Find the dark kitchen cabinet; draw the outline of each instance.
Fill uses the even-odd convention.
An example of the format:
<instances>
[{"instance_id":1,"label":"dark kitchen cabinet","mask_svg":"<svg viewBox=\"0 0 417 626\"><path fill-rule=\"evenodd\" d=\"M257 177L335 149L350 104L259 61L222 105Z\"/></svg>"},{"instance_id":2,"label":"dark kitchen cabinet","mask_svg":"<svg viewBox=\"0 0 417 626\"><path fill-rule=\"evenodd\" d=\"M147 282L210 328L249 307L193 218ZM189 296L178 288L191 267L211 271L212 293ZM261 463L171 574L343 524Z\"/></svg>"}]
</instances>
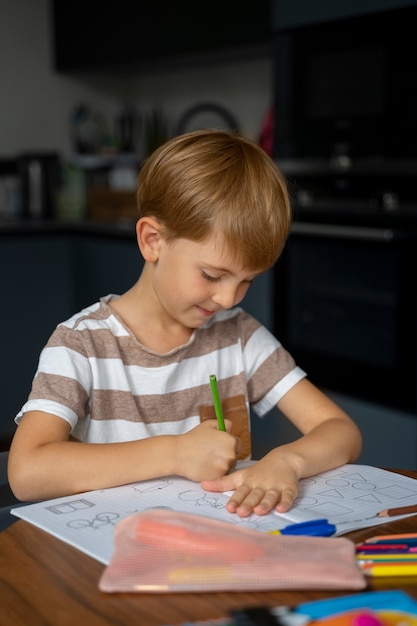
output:
<instances>
[{"instance_id":1,"label":"dark kitchen cabinet","mask_svg":"<svg viewBox=\"0 0 417 626\"><path fill-rule=\"evenodd\" d=\"M89 234L84 233L74 237L72 242L71 257L71 262L74 274L74 279L72 287L74 298L74 312L88 306L109 293L121 294L131 288L138 279L143 266L143 261L134 236L120 238L108 236Z\"/></svg>"},{"instance_id":2,"label":"dark kitchen cabinet","mask_svg":"<svg viewBox=\"0 0 417 626\"><path fill-rule=\"evenodd\" d=\"M143 2L136 0L122 0L106 3L96 0L86 0L78 5L66 0L51 0L51 25L53 32L54 66L57 71L67 72L100 68L105 69L134 66L157 62L165 64L185 57L190 62L196 54L219 52L223 54L240 52L248 46L268 44L271 38L271 0L257 0L250 12L238 0L213 0L202 4L187 0L157 0L153 2Z\"/></svg>"},{"instance_id":3,"label":"dark kitchen cabinet","mask_svg":"<svg viewBox=\"0 0 417 626\"><path fill-rule=\"evenodd\" d=\"M0 361L0 395L2 402L0 418L0 450L7 449L15 428L14 417L27 398L36 369L40 352L56 325L108 293L121 293L129 288L138 278L142 265L142 260L134 236L109 236L62 228L58 227L52 232L41 232L42 228L22 233L0 232L0 277L3 289L3 300L0 309L0 323L3 330L3 337Z\"/></svg>"},{"instance_id":4,"label":"dark kitchen cabinet","mask_svg":"<svg viewBox=\"0 0 417 626\"><path fill-rule=\"evenodd\" d=\"M417 4L417 0L327 0L316 0L312 3L311 0L274 0L272 8L272 20L273 28L278 30L298 27L309 24L314 24L341 19L358 15L364 15L392 9L396 9Z\"/></svg>"},{"instance_id":5,"label":"dark kitchen cabinet","mask_svg":"<svg viewBox=\"0 0 417 626\"><path fill-rule=\"evenodd\" d=\"M0 380L1 411L0 418L0 445L2 450L6 449L14 431L14 417L25 401L30 391L32 379L36 369L40 352L57 323L67 318L72 312L73 304L70 286L72 279L72 272L70 264L70 240L65 235L57 238L48 234L39 234L35 237L25 234L7 234L0 234L0 277L2 285L2 304L0 308L0 324L3 330L0 364L1 375Z\"/></svg>"}]
</instances>

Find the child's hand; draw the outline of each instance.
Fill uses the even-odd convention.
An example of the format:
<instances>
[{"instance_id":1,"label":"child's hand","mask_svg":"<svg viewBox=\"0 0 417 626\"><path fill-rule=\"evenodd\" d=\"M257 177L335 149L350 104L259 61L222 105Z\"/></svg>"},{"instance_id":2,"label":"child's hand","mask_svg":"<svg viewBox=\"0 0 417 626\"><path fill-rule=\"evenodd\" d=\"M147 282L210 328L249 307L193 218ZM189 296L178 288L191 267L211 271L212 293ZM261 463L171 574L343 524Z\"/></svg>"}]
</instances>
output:
<instances>
[{"instance_id":1,"label":"child's hand","mask_svg":"<svg viewBox=\"0 0 417 626\"><path fill-rule=\"evenodd\" d=\"M296 471L291 465L290 461L283 453L280 457L277 449L267 455L263 459L248 467L237 471L216 480L204 480L201 484L204 490L216 492L234 491L227 504L227 510L232 513L236 513L241 517L247 517L252 513L263 515L275 509L282 513L288 510L293 504L298 494L298 486L299 478Z\"/></svg>"},{"instance_id":2,"label":"child's hand","mask_svg":"<svg viewBox=\"0 0 417 626\"><path fill-rule=\"evenodd\" d=\"M199 482L205 479L212 480L222 477L230 471L236 464L239 439L230 433L231 421L225 419L226 432L218 430L217 420L206 420L190 431L178 437L179 446L177 451L178 467L178 474L194 481Z\"/></svg>"}]
</instances>

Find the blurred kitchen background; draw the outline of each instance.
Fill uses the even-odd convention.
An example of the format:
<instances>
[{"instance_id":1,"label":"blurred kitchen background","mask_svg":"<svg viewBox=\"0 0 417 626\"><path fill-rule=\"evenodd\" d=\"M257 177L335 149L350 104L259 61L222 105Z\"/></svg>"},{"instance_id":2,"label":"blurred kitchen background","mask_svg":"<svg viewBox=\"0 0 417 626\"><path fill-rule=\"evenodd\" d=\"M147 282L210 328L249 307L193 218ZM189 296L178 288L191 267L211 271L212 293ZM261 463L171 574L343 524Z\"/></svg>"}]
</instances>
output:
<instances>
[{"instance_id":1,"label":"blurred kitchen background","mask_svg":"<svg viewBox=\"0 0 417 626\"><path fill-rule=\"evenodd\" d=\"M290 246L276 267L256 281L245 301L244 306L276 334L317 382L348 410L362 430L366 441L360 462L389 467L417 468L417 320L415 288L407 281L415 266L417 144L413 128L388 130L386 109L381 114L376 94L392 87L400 99L415 98L415 74L400 74L396 84L382 81L395 72L378 63L389 34L378 20L389 11L409 8L408 22L415 28L417 2L396 0L261 0L244 4L234 1L206 3L123 0L105 3L92 0L76 3L67 0L0 0L0 274L3 290L0 318L4 336L1 361L0 449L7 450L14 431L13 418L28 395L39 352L56 324L104 294L123 292L138 278L142 262L134 239L136 174L144 158L165 139L196 128L213 127L237 130L256 141L279 163L289 180L296 220ZM272 441L285 441L295 434L274 411L262 421L253 418L254 456L263 455ZM357 97L347 104L339 92L345 76ZM363 59L351 47L355 27L363 48L373 48ZM346 48L336 49L332 33L348 33ZM367 89L366 67L381 80ZM384 154L375 136L387 137ZM403 109L396 107L394 117L400 119ZM335 113L342 99L345 110ZM315 58L308 68L302 60ZM384 34L377 42L374 31Z\"/></svg>"},{"instance_id":2,"label":"blurred kitchen background","mask_svg":"<svg viewBox=\"0 0 417 626\"><path fill-rule=\"evenodd\" d=\"M235 125L247 135L256 138L272 100L272 59L269 53L269 2L261 2L257 8L260 18L248 23L245 15L236 15L237 3L215 3L198 15L192 2L170 2L147 3L125 0L118 5L90 0L78 8L67 2L6 0L0 6L2 96L0 101L1 121L0 159L6 169L5 159L23 158L24 182L36 177L35 156L39 156L38 163L54 179L54 155L64 163L62 183L54 214L71 218L85 215L88 207L81 202L83 184L102 188L105 183L117 190L131 190L131 171L158 143L175 134L180 125L187 130L202 122L226 126ZM52 207L29 207L17 197L13 203L14 181L9 177L6 184L6 198L0 206L2 214L52 213ZM192 116L189 112L197 105L202 108ZM204 36L196 21L202 19ZM106 175L117 169L109 183ZM219 59L218 46L224 50ZM222 26L216 33L216 21ZM229 32L234 40L228 43ZM245 56L245 62L235 60Z\"/></svg>"}]
</instances>

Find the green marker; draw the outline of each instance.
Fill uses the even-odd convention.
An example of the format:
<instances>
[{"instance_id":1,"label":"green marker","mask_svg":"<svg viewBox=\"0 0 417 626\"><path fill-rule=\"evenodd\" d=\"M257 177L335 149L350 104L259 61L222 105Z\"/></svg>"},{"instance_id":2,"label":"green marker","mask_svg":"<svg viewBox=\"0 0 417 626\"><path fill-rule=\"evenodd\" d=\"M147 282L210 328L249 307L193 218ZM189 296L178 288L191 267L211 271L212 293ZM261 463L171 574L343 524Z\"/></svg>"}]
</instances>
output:
<instances>
[{"instance_id":1,"label":"green marker","mask_svg":"<svg viewBox=\"0 0 417 626\"><path fill-rule=\"evenodd\" d=\"M215 375L210 375L210 382L211 388L214 404L215 412L218 424L218 428L222 431L226 431L226 429L224 421L222 408L219 396L217 384L217 380Z\"/></svg>"}]
</instances>

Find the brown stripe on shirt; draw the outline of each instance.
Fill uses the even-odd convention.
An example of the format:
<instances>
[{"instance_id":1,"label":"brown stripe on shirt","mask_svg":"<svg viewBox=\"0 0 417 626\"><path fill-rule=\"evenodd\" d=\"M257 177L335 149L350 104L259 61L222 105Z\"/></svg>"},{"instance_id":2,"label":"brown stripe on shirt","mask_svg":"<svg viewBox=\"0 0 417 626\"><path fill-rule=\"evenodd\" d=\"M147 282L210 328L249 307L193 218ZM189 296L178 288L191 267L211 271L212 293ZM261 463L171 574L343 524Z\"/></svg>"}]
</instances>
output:
<instances>
[{"instance_id":1,"label":"brown stripe on shirt","mask_svg":"<svg viewBox=\"0 0 417 626\"><path fill-rule=\"evenodd\" d=\"M110 329L84 329L75 331L61 324L56 330L48 342L48 347L57 347L70 345L72 349L87 357L122 359L126 366L139 364L143 367L160 367L160 355L146 348L131 335L115 337ZM164 365L175 363L183 359L183 352L187 350L187 358L195 358L212 352L214 342L219 350L223 349L235 344L236 340L236 320L232 319L213 324L212 328L207 329L203 328L198 329L199 339L197 344L193 341L177 348L169 353L162 355L164 359ZM254 320L249 325L251 332L241 339L245 344L250 337L259 327L259 323ZM140 363L139 363L137 350L141 351ZM213 330L217 331L214 338ZM75 336L78 340L75 345Z\"/></svg>"},{"instance_id":2,"label":"brown stripe on shirt","mask_svg":"<svg viewBox=\"0 0 417 626\"><path fill-rule=\"evenodd\" d=\"M294 360L291 356L281 345L261 364L248 382L248 393L251 403L256 403L265 395L270 391L271 386L270 381L283 377L296 366ZM256 397L254 393L255 388L257 391Z\"/></svg>"},{"instance_id":3,"label":"brown stripe on shirt","mask_svg":"<svg viewBox=\"0 0 417 626\"><path fill-rule=\"evenodd\" d=\"M199 407L205 405L213 406L213 401L209 381L205 384L173 392L167 392L163 394L154 394L150 393L138 395L132 395L131 391L109 390L94 390L92 398L91 418L99 420L125 420L150 424L161 422L173 422L180 421L199 414ZM244 374L236 376L220 381L219 388L225 399L233 396L242 395L242 389L246 389Z\"/></svg>"},{"instance_id":4,"label":"brown stripe on shirt","mask_svg":"<svg viewBox=\"0 0 417 626\"><path fill-rule=\"evenodd\" d=\"M70 406L80 420L89 412L88 404L89 400L88 394L82 385L77 381L71 378L60 375L48 374L39 371L33 382L32 389L28 400L40 398L48 398L48 400Z\"/></svg>"}]
</instances>

